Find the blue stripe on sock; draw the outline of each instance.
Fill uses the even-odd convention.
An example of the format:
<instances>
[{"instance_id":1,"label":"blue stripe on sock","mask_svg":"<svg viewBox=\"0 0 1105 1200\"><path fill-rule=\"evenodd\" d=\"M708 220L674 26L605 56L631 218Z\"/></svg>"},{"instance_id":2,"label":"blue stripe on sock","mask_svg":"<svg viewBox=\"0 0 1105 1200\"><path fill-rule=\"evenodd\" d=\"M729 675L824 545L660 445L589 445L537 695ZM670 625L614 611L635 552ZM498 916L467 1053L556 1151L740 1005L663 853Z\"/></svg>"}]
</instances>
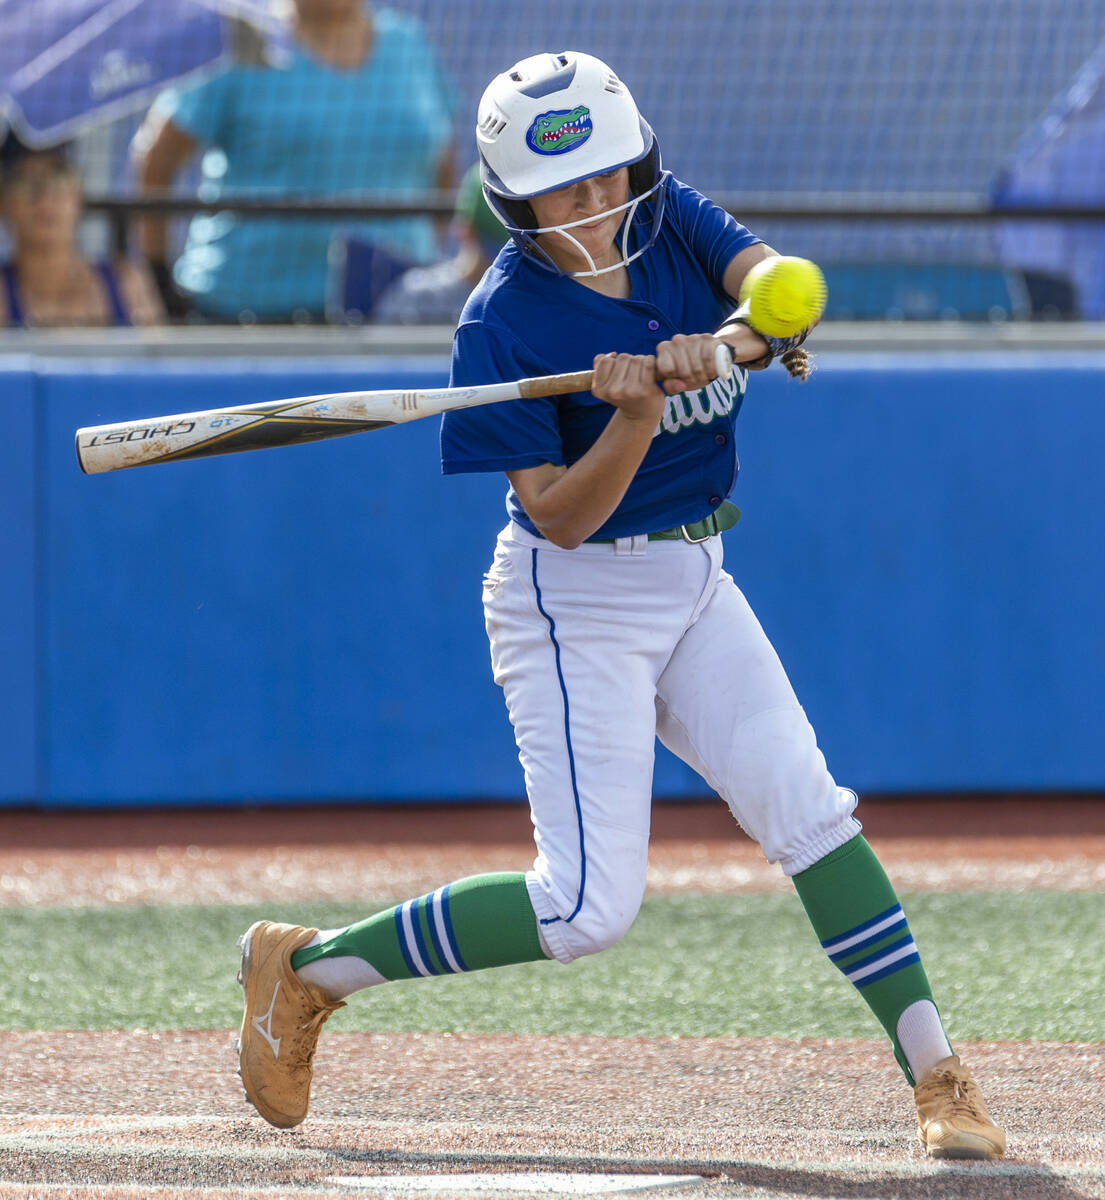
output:
<instances>
[{"instance_id":1,"label":"blue stripe on sock","mask_svg":"<svg viewBox=\"0 0 1105 1200\"><path fill-rule=\"evenodd\" d=\"M427 921L434 949L445 973L455 973L450 965L440 941L435 922L433 897L434 893L429 893L422 899L426 906L427 916Z\"/></svg>"},{"instance_id":2,"label":"blue stripe on sock","mask_svg":"<svg viewBox=\"0 0 1105 1200\"><path fill-rule=\"evenodd\" d=\"M908 929L908 923L903 913L900 920L871 936L850 946L845 950L829 955L831 961L839 965L841 960L873 945L892 934ZM849 964L849 969L858 964Z\"/></svg>"},{"instance_id":3,"label":"blue stripe on sock","mask_svg":"<svg viewBox=\"0 0 1105 1200\"><path fill-rule=\"evenodd\" d=\"M857 989L861 989L872 983L891 975L913 964L920 963L921 959L918 951L889 965L882 970L855 982L854 985Z\"/></svg>"},{"instance_id":4,"label":"blue stripe on sock","mask_svg":"<svg viewBox=\"0 0 1105 1200\"><path fill-rule=\"evenodd\" d=\"M447 937L455 959L462 971L469 971L468 967L460 952L456 939L452 922L449 897L450 893L450 886L445 886L442 892L442 910Z\"/></svg>"},{"instance_id":5,"label":"blue stripe on sock","mask_svg":"<svg viewBox=\"0 0 1105 1200\"><path fill-rule=\"evenodd\" d=\"M402 923L402 917L401 913L402 905L398 905L394 911L394 917L400 950L411 977L420 977L421 973L417 968L409 952L406 942L406 938Z\"/></svg>"},{"instance_id":6,"label":"blue stripe on sock","mask_svg":"<svg viewBox=\"0 0 1105 1200\"><path fill-rule=\"evenodd\" d=\"M848 930L821 941L821 947L826 948L836 943L861 933L887 918L896 912L901 911L900 903L897 903L885 911Z\"/></svg>"},{"instance_id":7,"label":"blue stripe on sock","mask_svg":"<svg viewBox=\"0 0 1105 1200\"><path fill-rule=\"evenodd\" d=\"M913 943L912 935L907 932L905 936L874 953L840 968L846 975L850 974L867 966L879 961L895 951Z\"/></svg>"},{"instance_id":8,"label":"blue stripe on sock","mask_svg":"<svg viewBox=\"0 0 1105 1200\"><path fill-rule=\"evenodd\" d=\"M411 922L415 940L420 955L431 975L439 975L443 972L436 967L430 954L421 927L421 922L419 914L419 905L425 900L425 896L422 900L416 900L411 903Z\"/></svg>"},{"instance_id":9,"label":"blue stripe on sock","mask_svg":"<svg viewBox=\"0 0 1105 1200\"><path fill-rule=\"evenodd\" d=\"M586 855L584 829L571 739L569 701L561 664L561 651L556 636L555 623L544 607L537 575L538 550L535 546L532 550L532 578L538 610L548 623L550 640L552 641L557 674L563 702L565 736L573 795L576 812L579 841L580 865L579 889L575 907L565 920L570 923L582 908L586 879Z\"/></svg>"}]
</instances>

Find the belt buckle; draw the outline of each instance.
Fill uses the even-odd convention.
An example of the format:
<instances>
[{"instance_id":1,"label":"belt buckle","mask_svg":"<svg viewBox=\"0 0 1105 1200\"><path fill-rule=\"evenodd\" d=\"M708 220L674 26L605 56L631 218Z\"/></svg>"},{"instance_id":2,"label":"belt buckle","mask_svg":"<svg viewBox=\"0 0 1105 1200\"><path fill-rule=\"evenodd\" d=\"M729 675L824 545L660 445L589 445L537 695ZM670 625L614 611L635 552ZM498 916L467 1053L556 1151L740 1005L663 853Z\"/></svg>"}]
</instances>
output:
<instances>
[{"instance_id":1,"label":"belt buckle","mask_svg":"<svg viewBox=\"0 0 1105 1200\"><path fill-rule=\"evenodd\" d=\"M683 540L689 544L699 544L709 539L714 534L710 531L702 537L696 538L690 536L686 524L679 526L681 531Z\"/></svg>"}]
</instances>

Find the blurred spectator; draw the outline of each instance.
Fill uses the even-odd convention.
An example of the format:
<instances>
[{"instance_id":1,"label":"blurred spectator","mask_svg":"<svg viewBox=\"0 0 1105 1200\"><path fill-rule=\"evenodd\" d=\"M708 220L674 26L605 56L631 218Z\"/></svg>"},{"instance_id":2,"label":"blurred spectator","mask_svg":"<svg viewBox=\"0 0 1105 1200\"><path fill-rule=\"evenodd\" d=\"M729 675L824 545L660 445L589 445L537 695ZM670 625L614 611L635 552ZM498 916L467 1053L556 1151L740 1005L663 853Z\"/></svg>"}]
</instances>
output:
<instances>
[{"instance_id":1,"label":"blurred spectator","mask_svg":"<svg viewBox=\"0 0 1105 1200\"><path fill-rule=\"evenodd\" d=\"M455 256L439 264L412 268L400 275L383 293L372 308L371 317L374 322L403 324L436 323L454 325L468 296L507 240L506 231L484 200L478 164L466 173L459 187L452 228L458 247Z\"/></svg>"},{"instance_id":2,"label":"blurred spectator","mask_svg":"<svg viewBox=\"0 0 1105 1200\"><path fill-rule=\"evenodd\" d=\"M1047 111L1024 133L992 185L991 194L995 208L1026 206L1100 206L1105 203L1105 44L1103 40ZM1003 263L1022 269L1036 314L1044 316L1076 316L1096 320L1105 319L1105 224L1098 220L1019 220L998 223L999 252Z\"/></svg>"},{"instance_id":3,"label":"blurred spectator","mask_svg":"<svg viewBox=\"0 0 1105 1200\"><path fill-rule=\"evenodd\" d=\"M367 198L374 194L416 196L427 189L452 187L452 131L455 97L419 22L389 9L372 10L360 0L295 0L288 45L268 48L255 62L242 62L190 90L168 90L157 99L135 139L134 150L139 181L145 191L164 191L203 146L201 198ZM174 283L200 313L217 320L321 320L325 312L328 246L337 229L349 230L349 223L317 218L258 217L224 212L192 220L184 251L169 275L166 221L147 218L140 241L167 295ZM411 263L430 262L438 253L435 223L426 216L359 222L352 230Z\"/></svg>"},{"instance_id":4,"label":"blurred spectator","mask_svg":"<svg viewBox=\"0 0 1105 1200\"><path fill-rule=\"evenodd\" d=\"M77 244L77 232L82 213L82 187L79 174L61 147L31 151L9 133L0 147L0 213L9 241L9 256L0 266L0 326L95 326L153 324L164 320L164 311L150 275L144 268L121 257L89 262Z\"/></svg>"}]
</instances>

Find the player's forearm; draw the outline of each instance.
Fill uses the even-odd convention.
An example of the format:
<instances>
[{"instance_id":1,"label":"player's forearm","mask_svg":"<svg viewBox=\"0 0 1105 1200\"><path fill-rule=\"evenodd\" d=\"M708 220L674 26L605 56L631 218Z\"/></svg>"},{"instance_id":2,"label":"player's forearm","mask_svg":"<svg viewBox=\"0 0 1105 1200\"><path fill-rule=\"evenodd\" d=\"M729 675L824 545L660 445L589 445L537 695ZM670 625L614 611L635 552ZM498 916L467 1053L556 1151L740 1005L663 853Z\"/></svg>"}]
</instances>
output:
<instances>
[{"instance_id":1,"label":"player's forearm","mask_svg":"<svg viewBox=\"0 0 1105 1200\"><path fill-rule=\"evenodd\" d=\"M556 477L544 490L532 497L521 497L528 514L544 537L565 549L573 549L595 533L612 514L624 496L652 441L657 422L646 417L631 417L617 409L603 432L583 457Z\"/></svg>"},{"instance_id":2,"label":"player's forearm","mask_svg":"<svg viewBox=\"0 0 1105 1200\"><path fill-rule=\"evenodd\" d=\"M733 352L733 361L738 364L750 366L754 369L768 365L769 359L765 360L768 350L767 344L763 338L748 326L740 323L723 326L716 335L718 339L724 341Z\"/></svg>"}]
</instances>

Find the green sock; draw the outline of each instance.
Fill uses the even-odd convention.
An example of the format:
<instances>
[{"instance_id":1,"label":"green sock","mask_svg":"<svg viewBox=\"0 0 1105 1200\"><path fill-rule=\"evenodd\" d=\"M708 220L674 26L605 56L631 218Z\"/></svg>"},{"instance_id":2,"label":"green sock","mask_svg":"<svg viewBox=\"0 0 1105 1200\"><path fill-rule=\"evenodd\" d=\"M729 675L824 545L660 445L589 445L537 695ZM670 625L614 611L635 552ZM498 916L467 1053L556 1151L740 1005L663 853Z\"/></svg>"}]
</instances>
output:
<instances>
[{"instance_id":1,"label":"green sock","mask_svg":"<svg viewBox=\"0 0 1105 1200\"><path fill-rule=\"evenodd\" d=\"M832 961L856 987L891 1039L896 1059L911 1084L915 1083L896 1033L897 1020L909 1005L921 999L932 1001L931 988L898 898L878 859L860 834L792 879L821 945Z\"/></svg>"},{"instance_id":2,"label":"green sock","mask_svg":"<svg viewBox=\"0 0 1105 1200\"><path fill-rule=\"evenodd\" d=\"M320 944L294 952L291 959L293 970L320 959L356 956L371 964L385 979L392 980L476 970L546 958L538 936L537 925L523 873L499 873L469 877L379 913L344 930Z\"/></svg>"}]
</instances>

